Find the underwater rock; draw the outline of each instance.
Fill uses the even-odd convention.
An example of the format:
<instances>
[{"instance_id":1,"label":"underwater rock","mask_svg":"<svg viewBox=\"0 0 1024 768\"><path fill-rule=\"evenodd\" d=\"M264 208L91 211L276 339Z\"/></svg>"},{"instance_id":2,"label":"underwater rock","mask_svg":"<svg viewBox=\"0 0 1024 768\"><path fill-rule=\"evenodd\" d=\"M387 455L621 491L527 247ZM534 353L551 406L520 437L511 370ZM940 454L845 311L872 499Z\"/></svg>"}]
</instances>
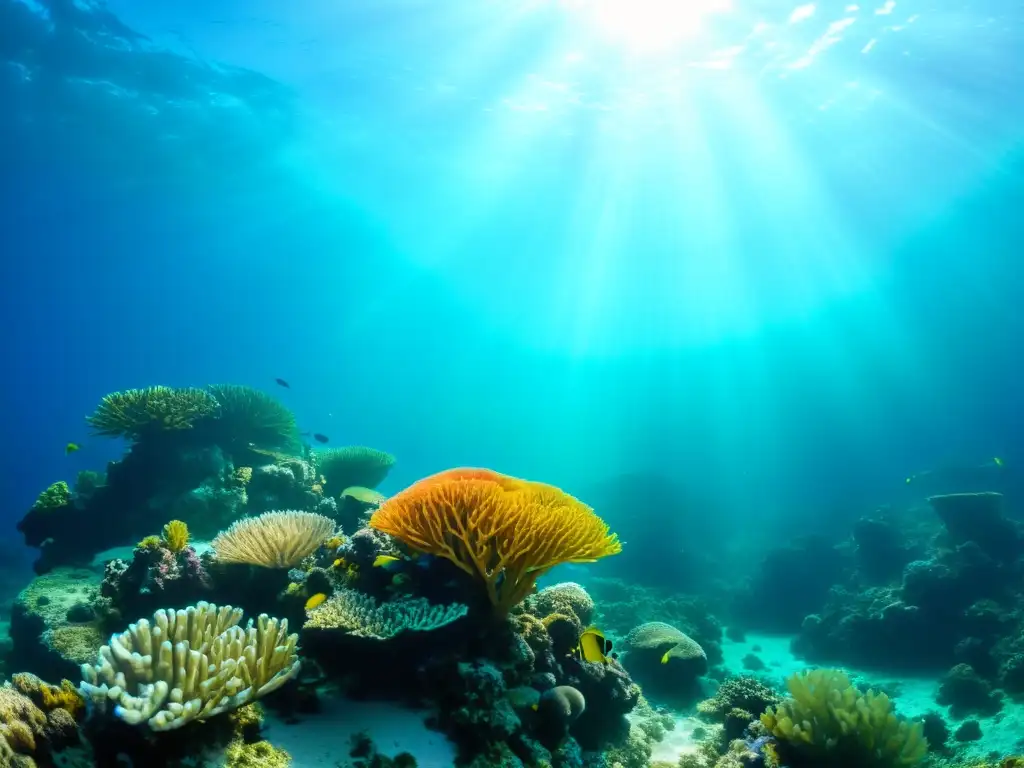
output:
<instances>
[{"instance_id":1,"label":"underwater rock","mask_svg":"<svg viewBox=\"0 0 1024 768\"><path fill-rule=\"evenodd\" d=\"M924 715L922 719L923 733L929 745L929 751L936 752L942 752L946 751L948 741L951 735L951 733L945 719L940 713L934 712L929 712Z\"/></svg>"},{"instance_id":2,"label":"underwater rock","mask_svg":"<svg viewBox=\"0 0 1024 768\"><path fill-rule=\"evenodd\" d=\"M701 597L667 593L639 585L626 583L616 579L598 577L588 581L588 588L596 603L595 623L606 631L619 636L625 636L635 627L646 622L659 621L674 625L697 642L704 650L711 667L723 661L721 643L724 633L722 625L712 612L709 602Z\"/></svg>"},{"instance_id":3,"label":"underwater rock","mask_svg":"<svg viewBox=\"0 0 1024 768\"><path fill-rule=\"evenodd\" d=\"M277 463L256 467L246 489L248 498L248 511L253 514L284 509L314 512L324 495L314 490L318 477L312 464L297 458L289 458Z\"/></svg>"},{"instance_id":4,"label":"underwater rock","mask_svg":"<svg viewBox=\"0 0 1024 768\"><path fill-rule=\"evenodd\" d=\"M109 627L123 626L123 618L149 614L166 605L190 605L211 595L213 584L205 565L192 546L185 546L180 552L174 553L154 536L135 548L130 562L118 559L106 562L100 593L103 599L96 604Z\"/></svg>"},{"instance_id":5,"label":"underwater rock","mask_svg":"<svg viewBox=\"0 0 1024 768\"><path fill-rule=\"evenodd\" d=\"M697 704L697 711L714 721L723 722L730 711L737 709L751 713L755 717L760 715L769 707L776 707L782 699L780 695L759 679L751 676L739 676L726 679L719 686L714 696Z\"/></svg>"},{"instance_id":6,"label":"underwater rock","mask_svg":"<svg viewBox=\"0 0 1024 768\"><path fill-rule=\"evenodd\" d=\"M964 721L954 732L954 738L961 743L981 740L983 733L979 722L973 719Z\"/></svg>"},{"instance_id":7,"label":"underwater rock","mask_svg":"<svg viewBox=\"0 0 1024 768\"><path fill-rule=\"evenodd\" d=\"M223 523L242 513L245 493L231 486L233 469L217 446L198 446L188 443L196 436L176 433L161 439L134 444L121 460L108 464L105 484L79 494L77 487L66 504L44 512L34 506L18 524L28 546L40 548L40 556L34 565L36 573L44 573L60 565L86 565L96 553L140 539L153 531L159 531L168 519L181 519L199 532L216 529Z\"/></svg>"},{"instance_id":8,"label":"underwater rock","mask_svg":"<svg viewBox=\"0 0 1024 768\"><path fill-rule=\"evenodd\" d=\"M830 587L842 581L843 575L853 565L851 556L823 537L809 536L798 540L795 544L768 552L746 590L738 596L733 614L741 618L746 628L774 632L789 633L797 631L806 615L817 612L824 606Z\"/></svg>"},{"instance_id":9,"label":"underwater rock","mask_svg":"<svg viewBox=\"0 0 1024 768\"><path fill-rule=\"evenodd\" d=\"M1002 698L998 691L993 690L991 684L979 676L973 668L966 664L957 664L941 679L936 700L938 704L949 707L951 715L958 719L971 714L990 717L1002 709Z\"/></svg>"},{"instance_id":10,"label":"underwater rock","mask_svg":"<svg viewBox=\"0 0 1024 768\"><path fill-rule=\"evenodd\" d=\"M586 702L586 709L573 725L571 732L585 750L596 749L623 741L628 731L627 715L634 709L640 699L640 688L631 678L628 672L616 660L610 659L605 664L585 662L571 657L561 663L563 674L558 683L572 686L580 692Z\"/></svg>"},{"instance_id":11,"label":"underwater rock","mask_svg":"<svg viewBox=\"0 0 1024 768\"><path fill-rule=\"evenodd\" d=\"M632 629L625 639L623 663L649 695L659 696L682 702L695 700L700 692L697 680L708 671L708 660L702 647L682 631L664 622L648 622Z\"/></svg>"},{"instance_id":12,"label":"underwater rock","mask_svg":"<svg viewBox=\"0 0 1024 768\"><path fill-rule=\"evenodd\" d=\"M1024 535L1020 524L1003 516L1002 509L1003 494L990 493L962 493L933 496L928 498L929 503L944 525L950 540L955 545L973 541L989 556L1003 563L1011 563L1024 553Z\"/></svg>"},{"instance_id":13,"label":"underwater rock","mask_svg":"<svg viewBox=\"0 0 1024 768\"><path fill-rule=\"evenodd\" d=\"M1000 685L1004 691L1012 696L1019 697L1024 694L1024 653L1016 653L1011 655L1002 663L999 673Z\"/></svg>"},{"instance_id":14,"label":"underwater rock","mask_svg":"<svg viewBox=\"0 0 1024 768\"><path fill-rule=\"evenodd\" d=\"M899 576L907 563L914 559L915 552L905 545L905 540L900 531L886 521L872 518L861 518L854 524L853 539L856 545L857 570L870 584L887 583L894 577Z\"/></svg>"},{"instance_id":15,"label":"underwater rock","mask_svg":"<svg viewBox=\"0 0 1024 768\"><path fill-rule=\"evenodd\" d=\"M73 568L57 568L50 572L36 577L19 594L13 605L10 630L12 649L10 663L13 668L34 673L45 679L75 678L80 664L91 659L105 640L105 635L96 617L84 622L72 622L69 617L84 616L78 606L91 606L98 598L99 574L89 570Z\"/></svg>"}]
</instances>

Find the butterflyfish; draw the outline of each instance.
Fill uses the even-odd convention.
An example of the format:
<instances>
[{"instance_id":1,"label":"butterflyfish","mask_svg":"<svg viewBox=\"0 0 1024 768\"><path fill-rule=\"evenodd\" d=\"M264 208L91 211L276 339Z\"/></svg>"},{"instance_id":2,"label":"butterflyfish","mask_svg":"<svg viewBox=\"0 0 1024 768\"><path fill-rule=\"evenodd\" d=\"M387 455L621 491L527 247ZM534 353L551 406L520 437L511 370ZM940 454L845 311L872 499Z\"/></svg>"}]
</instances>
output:
<instances>
[{"instance_id":1,"label":"butterflyfish","mask_svg":"<svg viewBox=\"0 0 1024 768\"><path fill-rule=\"evenodd\" d=\"M594 663L607 663L608 655L611 654L612 642L606 639L602 632L595 626L591 626L582 633L576 646L573 650L573 655L583 661Z\"/></svg>"}]
</instances>

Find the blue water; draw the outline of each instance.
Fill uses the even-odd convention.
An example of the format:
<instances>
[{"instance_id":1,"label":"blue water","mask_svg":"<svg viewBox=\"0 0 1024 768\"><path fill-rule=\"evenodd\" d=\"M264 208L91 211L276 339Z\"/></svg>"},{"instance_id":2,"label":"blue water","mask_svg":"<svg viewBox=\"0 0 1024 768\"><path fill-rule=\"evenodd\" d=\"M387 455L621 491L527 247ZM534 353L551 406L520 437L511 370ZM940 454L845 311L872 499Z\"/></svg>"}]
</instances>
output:
<instances>
[{"instance_id":1,"label":"blue water","mask_svg":"<svg viewBox=\"0 0 1024 768\"><path fill-rule=\"evenodd\" d=\"M1023 11L1007 2L786 3L760 0L681 19L656 0L630 3L388 0L345 3L110 1L103 12L66 0L0 0L0 327L3 331L1 515L12 526L46 484L119 456L117 443L88 436L83 419L105 393L130 387L228 382L261 387L287 400L307 430L391 451L399 460L385 491L447 466L469 464L552 482L578 494L604 479L638 470L671 478L733 518L769 523L789 514L822 526L905 496L904 477L941 464L1006 457L1011 494L1023 460L1020 361L1024 186ZM84 448L65 458L68 440Z\"/></svg>"}]
</instances>

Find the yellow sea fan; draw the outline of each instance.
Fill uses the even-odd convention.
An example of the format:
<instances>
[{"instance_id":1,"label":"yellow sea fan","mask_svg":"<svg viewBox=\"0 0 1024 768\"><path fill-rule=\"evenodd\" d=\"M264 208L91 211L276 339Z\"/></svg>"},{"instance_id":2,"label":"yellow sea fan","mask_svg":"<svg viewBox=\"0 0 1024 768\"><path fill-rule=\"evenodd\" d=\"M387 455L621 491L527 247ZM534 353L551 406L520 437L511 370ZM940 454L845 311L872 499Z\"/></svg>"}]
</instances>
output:
<instances>
[{"instance_id":1,"label":"yellow sea fan","mask_svg":"<svg viewBox=\"0 0 1024 768\"><path fill-rule=\"evenodd\" d=\"M212 543L218 562L246 564L269 568L292 568L323 544L333 534L335 525L331 519L319 514L299 511L277 511L239 520L217 535Z\"/></svg>"},{"instance_id":2,"label":"yellow sea fan","mask_svg":"<svg viewBox=\"0 0 1024 768\"><path fill-rule=\"evenodd\" d=\"M190 535L188 529L187 524L179 520L172 520L164 526L162 542L171 552L177 554L184 550L189 543Z\"/></svg>"},{"instance_id":3,"label":"yellow sea fan","mask_svg":"<svg viewBox=\"0 0 1024 768\"><path fill-rule=\"evenodd\" d=\"M557 564L590 562L622 551L620 542L590 507L553 486L517 479L490 470L458 468L426 478L384 502L372 515L369 526L398 538L416 550L446 558L466 572L482 579L495 610L502 616L531 593L538 578Z\"/></svg>"}]
</instances>

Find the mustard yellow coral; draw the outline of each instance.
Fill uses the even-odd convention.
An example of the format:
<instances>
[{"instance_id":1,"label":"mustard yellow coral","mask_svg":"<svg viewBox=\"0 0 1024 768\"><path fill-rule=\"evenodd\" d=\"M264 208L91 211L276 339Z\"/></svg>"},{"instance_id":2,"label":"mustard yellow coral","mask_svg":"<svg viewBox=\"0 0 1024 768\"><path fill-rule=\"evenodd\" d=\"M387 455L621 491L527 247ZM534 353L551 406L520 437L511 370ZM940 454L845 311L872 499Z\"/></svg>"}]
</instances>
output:
<instances>
[{"instance_id":1,"label":"mustard yellow coral","mask_svg":"<svg viewBox=\"0 0 1024 768\"><path fill-rule=\"evenodd\" d=\"M864 693L853 686L845 672L833 669L819 669L793 675L786 681L791 697L761 715L761 721L771 734L778 738L780 755L785 761L790 753L824 762L841 758L864 768L887 768L914 764L923 759L928 750L921 723L910 723L896 717L891 700L884 694L871 691Z\"/></svg>"},{"instance_id":2,"label":"mustard yellow coral","mask_svg":"<svg viewBox=\"0 0 1024 768\"><path fill-rule=\"evenodd\" d=\"M400 539L414 549L448 559L464 571L483 580L489 599L502 616L532 592L538 578L558 564L592 562L621 551L621 543L591 508L554 486L517 479L484 469L452 469L424 479L384 502L372 515L369 526Z\"/></svg>"},{"instance_id":3,"label":"mustard yellow coral","mask_svg":"<svg viewBox=\"0 0 1024 768\"><path fill-rule=\"evenodd\" d=\"M46 512L55 510L65 506L71 503L72 497L68 484L64 481L58 481L47 487L38 497L31 508L33 511Z\"/></svg>"},{"instance_id":4,"label":"mustard yellow coral","mask_svg":"<svg viewBox=\"0 0 1024 768\"><path fill-rule=\"evenodd\" d=\"M171 551L176 554L185 549L189 542L190 536L187 524L179 520L172 520L164 526L162 543Z\"/></svg>"}]
</instances>

